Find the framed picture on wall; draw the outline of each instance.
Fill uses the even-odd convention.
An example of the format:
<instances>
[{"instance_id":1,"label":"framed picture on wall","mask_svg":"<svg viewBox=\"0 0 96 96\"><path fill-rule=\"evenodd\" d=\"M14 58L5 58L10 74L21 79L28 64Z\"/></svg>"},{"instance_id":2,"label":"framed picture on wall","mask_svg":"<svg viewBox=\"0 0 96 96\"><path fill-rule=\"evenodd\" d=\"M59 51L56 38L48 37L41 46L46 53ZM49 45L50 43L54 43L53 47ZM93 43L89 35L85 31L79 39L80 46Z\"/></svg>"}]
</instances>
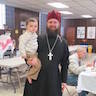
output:
<instances>
[{"instance_id":1,"label":"framed picture on wall","mask_svg":"<svg viewBox=\"0 0 96 96\"><path fill-rule=\"evenodd\" d=\"M21 21L20 23L20 27L21 29L25 29L26 27L26 22L25 21Z\"/></svg>"},{"instance_id":2,"label":"framed picture on wall","mask_svg":"<svg viewBox=\"0 0 96 96\"><path fill-rule=\"evenodd\" d=\"M78 27L77 28L77 39L84 39L85 37L85 27L84 26L80 26Z\"/></svg>"},{"instance_id":3,"label":"framed picture on wall","mask_svg":"<svg viewBox=\"0 0 96 96\"><path fill-rule=\"evenodd\" d=\"M95 32L96 34L95 30L96 32L96 27L87 27L87 39L95 39Z\"/></svg>"}]
</instances>

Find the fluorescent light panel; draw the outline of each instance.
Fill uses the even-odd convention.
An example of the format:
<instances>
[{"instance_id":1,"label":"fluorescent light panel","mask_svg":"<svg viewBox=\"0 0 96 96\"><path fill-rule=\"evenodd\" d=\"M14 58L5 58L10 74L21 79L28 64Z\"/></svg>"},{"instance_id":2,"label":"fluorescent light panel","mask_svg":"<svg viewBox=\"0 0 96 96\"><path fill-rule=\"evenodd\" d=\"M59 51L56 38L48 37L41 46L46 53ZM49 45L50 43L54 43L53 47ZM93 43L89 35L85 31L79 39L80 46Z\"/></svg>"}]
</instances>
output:
<instances>
[{"instance_id":1,"label":"fluorescent light panel","mask_svg":"<svg viewBox=\"0 0 96 96\"><path fill-rule=\"evenodd\" d=\"M67 11L66 11L58 11L62 14L64 14L69 15L74 13Z\"/></svg>"},{"instance_id":2,"label":"fluorescent light panel","mask_svg":"<svg viewBox=\"0 0 96 96\"><path fill-rule=\"evenodd\" d=\"M58 2L54 2L52 3L48 3L48 5L49 5L56 8L68 8L70 7L62 3Z\"/></svg>"},{"instance_id":3,"label":"fluorescent light panel","mask_svg":"<svg viewBox=\"0 0 96 96\"><path fill-rule=\"evenodd\" d=\"M87 18L92 18L92 16L90 15L81 15L82 17Z\"/></svg>"}]
</instances>

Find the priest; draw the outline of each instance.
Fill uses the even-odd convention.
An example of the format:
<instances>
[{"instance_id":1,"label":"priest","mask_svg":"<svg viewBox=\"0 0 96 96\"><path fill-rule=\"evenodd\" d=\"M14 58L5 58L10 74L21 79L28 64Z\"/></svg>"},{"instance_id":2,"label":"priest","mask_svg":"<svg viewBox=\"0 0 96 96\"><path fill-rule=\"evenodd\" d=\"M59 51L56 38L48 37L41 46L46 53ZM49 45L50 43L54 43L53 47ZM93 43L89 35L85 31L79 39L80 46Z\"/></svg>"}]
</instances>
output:
<instances>
[{"instance_id":1,"label":"priest","mask_svg":"<svg viewBox=\"0 0 96 96\"><path fill-rule=\"evenodd\" d=\"M50 12L49 11L47 18L47 24L46 31L47 31L45 35L41 36L38 37L38 46L39 44L38 51L38 56L41 62L42 66L37 80L32 80L32 84L29 84L28 80L26 80L24 91L24 92L23 96L62 96L62 87L63 89L66 82L67 76L68 65L69 63L68 59L69 55L68 46L64 38L61 38L60 33L61 16L61 15L58 11L54 11L54 10ZM36 60L30 58L28 61L28 64L34 65L33 63L37 62L36 61ZM59 68L60 70L59 65L61 66L61 70L60 72Z\"/></svg>"}]
</instances>

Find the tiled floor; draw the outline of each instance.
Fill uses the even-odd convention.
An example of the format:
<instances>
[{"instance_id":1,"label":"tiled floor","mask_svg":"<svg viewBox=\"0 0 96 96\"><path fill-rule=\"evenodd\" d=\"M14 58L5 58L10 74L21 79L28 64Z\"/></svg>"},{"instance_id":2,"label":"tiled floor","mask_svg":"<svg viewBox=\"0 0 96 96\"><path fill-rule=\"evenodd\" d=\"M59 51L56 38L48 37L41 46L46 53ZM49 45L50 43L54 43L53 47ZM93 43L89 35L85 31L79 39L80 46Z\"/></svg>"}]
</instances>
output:
<instances>
[{"instance_id":1,"label":"tiled floor","mask_svg":"<svg viewBox=\"0 0 96 96\"><path fill-rule=\"evenodd\" d=\"M0 96L23 96L23 93L25 81L24 79L21 80L22 84L22 88L20 90L18 83L19 82L14 82L16 88L16 92L15 94L12 86L13 85L6 83L2 83L1 81L6 81L6 77L3 77L3 79L4 80L0 79ZM96 95L94 95L90 93L86 96L96 96ZM70 96L68 94L66 96ZM64 94L62 95L65 96ZM78 95L73 95L76 96Z\"/></svg>"},{"instance_id":2,"label":"tiled floor","mask_svg":"<svg viewBox=\"0 0 96 96\"><path fill-rule=\"evenodd\" d=\"M16 90L18 91L15 93L14 93L13 89L9 87L3 88L2 89L0 85L0 96L23 96L23 89L21 93L20 90Z\"/></svg>"}]
</instances>

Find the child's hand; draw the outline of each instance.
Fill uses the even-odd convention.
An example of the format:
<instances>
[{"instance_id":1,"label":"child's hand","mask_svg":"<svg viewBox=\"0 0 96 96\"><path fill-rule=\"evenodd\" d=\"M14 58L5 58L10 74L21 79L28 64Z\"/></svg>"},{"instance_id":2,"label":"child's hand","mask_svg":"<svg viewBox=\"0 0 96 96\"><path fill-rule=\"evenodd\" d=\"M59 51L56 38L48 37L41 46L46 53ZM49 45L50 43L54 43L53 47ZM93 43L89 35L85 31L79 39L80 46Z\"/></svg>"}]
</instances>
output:
<instances>
[{"instance_id":1,"label":"child's hand","mask_svg":"<svg viewBox=\"0 0 96 96\"><path fill-rule=\"evenodd\" d=\"M32 79L29 77L27 77L29 84L32 84Z\"/></svg>"}]
</instances>

